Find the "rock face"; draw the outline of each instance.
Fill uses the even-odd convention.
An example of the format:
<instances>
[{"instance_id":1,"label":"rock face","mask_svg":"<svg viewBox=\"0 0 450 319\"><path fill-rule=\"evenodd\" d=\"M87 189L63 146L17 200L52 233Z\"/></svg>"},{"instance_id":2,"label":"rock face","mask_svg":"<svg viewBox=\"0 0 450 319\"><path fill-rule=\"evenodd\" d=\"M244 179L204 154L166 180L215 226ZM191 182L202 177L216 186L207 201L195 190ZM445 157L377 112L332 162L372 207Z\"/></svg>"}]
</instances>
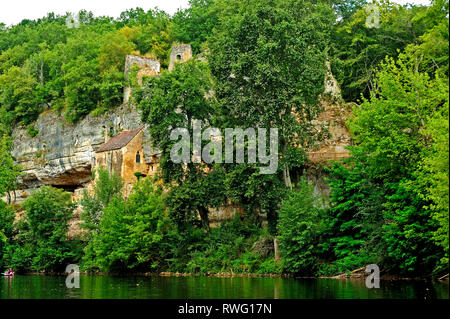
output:
<instances>
[{"instance_id":1,"label":"rock face","mask_svg":"<svg viewBox=\"0 0 450 319\"><path fill-rule=\"evenodd\" d=\"M308 150L308 157L310 161L314 163L319 162L325 162L331 160L337 160L349 157L350 152L345 148L351 144L350 132L345 123L350 114L349 106L341 103L337 103L330 99L326 101L322 101L324 111L312 122L314 125L321 126L326 128L328 137L324 139Z\"/></svg>"},{"instance_id":2,"label":"rock face","mask_svg":"<svg viewBox=\"0 0 450 319\"><path fill-rule=\"evenodd\" d=\"M326 64L327 69L327 73L324 80L324 92L326 95L330 95L334 98L337 99L341 99L341 91L338 84L331 71L331 65L329 61L327 61Z\"/></svg>"},{"instance_id":3,"label":"rock face","mask_svg":"<svg viewBox=\"0 0 450 319\"><path fill-rule=\"evenodd\" d=\"M36 125L39 133L35 137L31 137L24 127L15 128L13 132L14 145L12 154L23 168L23 174L19 179L20 189L38 188L42 185L50 185L71 190L78 188L92 179L92 169L95 164L95 150L111 136L123 130L135 129L143 125L140 114L132 105L126 104L121 107L110 111L100 116L89 115L75 125L66 122L63 117L51 111L41 114ZM148 131L145 127L144 134L144 150L145 158L151 158L152 152Z\"/></svg>"},{"instance_id":4,"label":"rock face","mask_svg":"<svg viewBox=\"0 0 450 319\"><path fill-rule=\"evenodd\" d=\"M314 187L316 194L324 197L325 201L325 205L328 205L328 200L330 193L330 189L329 185L325 180L327 174L323 169L330 160L334 161L350 157L350 152L346 149L351 143L351 136L348 128L346 122L350 115L351 109L349 105L343 102L340 89L336 80L332 74L329 62L326 63L328 71L324 80L324 92L320 99L323 110L312 123L320 130L325 127L327 137L320 141L315 145L307 150L308 158L311 164L303 170L303 174L306 178Z\"/></svg>"},{"instance_id":5,"label":"rock face","mask_svg":"<svg viewBox=\"0 0 450 319\"><path fill-rule=\"evenodd\" d=\"M324 93L321 98L321 102L323 111L312 123L318 127L326 127L329 136L323 140L308 151L308 157L311 162L324 162L330 160L337 160L349 157L349 151L345 148L351 144L350 133L346 125L346 121L349 117L351 111L349 106L342 101L341 92L337 82L331 72L330 62L326 63L328 71L324 80Z\"/></svg>"},{"instance_id":6,"label":"rock face","mask_svg":"<svg viewBox=\"0 0 450 319\"><path fill-rule=\"evenodd\" d=\"M160 64L158 60L141 57L139 56L129 55L126 57L125 68L125 76L127 77L133 65L136 65L141 68L139 72L147 71L145 72L152 73L149 75L156 75L160 73Z\"/></svg>"}]
</instances>

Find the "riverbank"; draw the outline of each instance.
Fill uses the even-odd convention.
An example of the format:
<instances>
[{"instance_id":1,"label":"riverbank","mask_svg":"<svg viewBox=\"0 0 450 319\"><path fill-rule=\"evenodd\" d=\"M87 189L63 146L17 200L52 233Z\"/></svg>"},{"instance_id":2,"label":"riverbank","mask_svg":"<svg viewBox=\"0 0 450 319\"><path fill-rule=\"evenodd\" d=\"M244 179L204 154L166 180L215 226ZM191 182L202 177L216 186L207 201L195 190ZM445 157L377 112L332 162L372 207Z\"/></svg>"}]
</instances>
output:
<instances>
[{"instance_id":1,"label":"riverbank","mask_svg":"<svg viewBox=\"0 0 450 319\"><path fill-rule=\"evenodd\" d=\"M267 274L245 273L190 273L168 272L161 272L157 273L149 272L136 272L124 273L102 272L88 272L82 271L79 273L83 275L98 276L135 276L148 277L152 276L167 277L222 277L227 278L231 277L252 278L295 278L295 276L290 274ZM26 272L21 275L38 275L61 276L66 275L66 273L56 272Z\"/></svg>"},{"instance_id":2,"label":"riverbank","mask_svg":"<svg viewBox=\"0 0 450 319\"><path fill-rule=\"evenodd\" d=\"M359 268L349 273L345 273L333 276L321 276L317 277L305 276L298 276L291 274L267 274L245 273L229 273L225 272L221 273L190 273L168 272L140 272L122 273L100 272L79 272L83 275L96 276L126 276L147 277L204 277L227 278L281 278L304 279L364 279L370 274L365 272L365 268ZM449 283L449 274L438 278L434 277L405 277L393 274L380 274L380 280L393 281L438 281L444 283ZM63 276L67 275L66 273L46 272L29 272L22 275L58 276Z\"/></svg>"}]
</instances>

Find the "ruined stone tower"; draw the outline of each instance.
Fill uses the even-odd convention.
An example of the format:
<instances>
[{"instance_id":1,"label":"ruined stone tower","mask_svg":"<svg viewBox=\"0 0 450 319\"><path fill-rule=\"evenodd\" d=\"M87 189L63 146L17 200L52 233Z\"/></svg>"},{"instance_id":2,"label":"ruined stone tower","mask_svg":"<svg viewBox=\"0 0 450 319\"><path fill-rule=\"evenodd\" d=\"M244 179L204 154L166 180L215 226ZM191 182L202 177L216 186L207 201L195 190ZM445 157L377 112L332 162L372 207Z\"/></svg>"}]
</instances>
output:
<instances>
[{"instance_id":1,"label":"ruined stone tower","mask_svg":"<svg viewBox=\"0 0 450 319\"><path fill-rule=\"evenodd\" d=\"M143 77L146 76L154 76L160 74L160 63L155 59L144 58L139 56L131 55L126 56L125 69L125 79L128 80L129 73L133 65L137 65L140 69L137 74L137 78L140 85ZM131 95L131 88L127 86L124 90L124 103L128 102Z\"/></svg>"},{"instance_id":2,"label":"ruined stone tower","mask_svg":"<svg viewBox=\"0 0 450 319\"><path fill-rule=\"evenodd\" d=\"M169 71L172 71L175 66L176 63L182 63L192 58L193 55L191 45L187 44L183 44L181 45L173 46L171 51L170 58Z\"/></svg>"}]
</instances>

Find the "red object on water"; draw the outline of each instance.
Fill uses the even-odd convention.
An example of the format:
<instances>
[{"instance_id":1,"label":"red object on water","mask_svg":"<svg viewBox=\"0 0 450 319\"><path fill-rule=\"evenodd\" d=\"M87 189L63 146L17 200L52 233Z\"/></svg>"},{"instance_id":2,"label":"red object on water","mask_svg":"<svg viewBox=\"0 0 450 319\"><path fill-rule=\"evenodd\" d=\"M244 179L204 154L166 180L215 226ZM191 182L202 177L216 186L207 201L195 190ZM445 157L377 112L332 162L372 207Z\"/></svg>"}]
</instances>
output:
<instances>
[{"instance_id":1,"label":"red object on water","mask_svg":"<svg viewBox=\"0 0 450 319\"><path fill-rule=\"evenodd\" d=\"M10 272L8 273L4 273L1 275L5 276L10 277L14 276L14 272Z\"/></svg>"}]
</instances>

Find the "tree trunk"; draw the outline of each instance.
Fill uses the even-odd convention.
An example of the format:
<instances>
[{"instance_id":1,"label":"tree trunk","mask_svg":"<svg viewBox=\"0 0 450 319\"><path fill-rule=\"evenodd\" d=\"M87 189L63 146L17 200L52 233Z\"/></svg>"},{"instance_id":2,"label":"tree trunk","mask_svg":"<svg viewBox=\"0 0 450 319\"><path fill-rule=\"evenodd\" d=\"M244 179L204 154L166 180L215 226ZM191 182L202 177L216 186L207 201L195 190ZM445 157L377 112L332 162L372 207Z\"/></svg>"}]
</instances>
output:
<instances>
[{"instance_id":1,"label":"tree trunk","mask_svg":"<svg viewBox=\"0 0 450 319\"><path fill-rule=\"evenodd\" d=\"M289 168L285 166L283 169L283 177L286 188L287 187L291 189L292 189L292 185L290 175ZM284 154L285 154L287 149L286 143L283 141L282 140L283 147L282 145L283 153Z\"/></svg>"},{"instance_id":2,"label":"tree trunk","mask_svg":"<svg viewBox=\"0 0 450 319\"><path fill-rule=\"evenodd\" d=\"M44 64L45 63L41 62L40 71L40 82L43 87L44 84L44 74L43 72Z\"/></svg>"},{"instance_id":3,"label":"tree trunk","mask_svg":"<svg viewBox=\"0 0 450 319\"><path fill-rule=\"evenodd\" d=\"M284 168L283 171L283 176L285 184L285 186L291 189L292 189L292 184L290 176L290 173L288 168Z\"/></svg>"},{"instance_id":4,"label":"tree trunk","mask_svg":"<svg viewBox=\"0 0 450 319\"><path fill-rule=\"evenodd\" d=\"M208 213L208 209L202 206L199 206L198 209L198 211L200 215L202 222L204 230L205 228L208 232L209 230L209 222Z\"/></svg>"},{"instance_id":5,"label":"tree trunk","mask_svg":"<svg viewBox=\"0 0 450 319\"><path fill-rule=\"evenodd\" d=\"M274 237L274 251L275 261L278 262L281 260L281 257L279 253L279 247L278 238Z\"/></svg>"}]
</instances>

